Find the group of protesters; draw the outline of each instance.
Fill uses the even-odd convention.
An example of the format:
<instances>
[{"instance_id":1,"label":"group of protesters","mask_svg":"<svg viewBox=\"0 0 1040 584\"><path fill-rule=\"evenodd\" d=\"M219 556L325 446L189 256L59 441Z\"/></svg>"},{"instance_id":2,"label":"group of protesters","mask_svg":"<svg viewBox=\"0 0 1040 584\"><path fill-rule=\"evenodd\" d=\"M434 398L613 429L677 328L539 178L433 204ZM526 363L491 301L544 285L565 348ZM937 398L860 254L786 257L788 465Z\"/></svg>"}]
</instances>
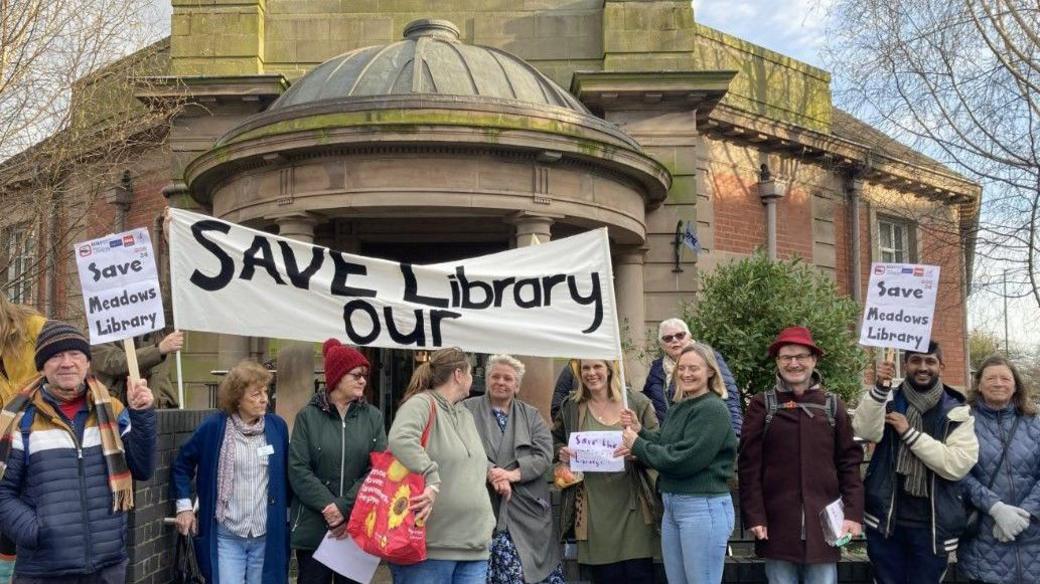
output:
<instances>
[{"instance_id":1,"label":"group of protesters","mask_svg":"<svg viewBox=\"0 0 1040 584\"><path fill-rule=\"evenodd\" d=\"M577 557L596 583L654 582L654 558L662 558L669 583L720 583L735 515L730 482L738 476L740 513L771 584L836 582L841 545L863 534L877 583L941 582L952 553L974 583L1040 582L1040 425L1028 390L1013 363L997 355L981 363L968 398L942 382L943 352L938 344L902 355L903 382L893 387L894 363L882 362L853 416L827 387L816 367L825 356L807 328L788 327L766 348L776 365L776 385L752 396L746 410L722 354L693 339L684 321L669 318L658 328L662 357L654 361L642 392L624 388L616 361L572 359L557 381L550 427L537 409L517 398L526 367L510 355L492 355L486 364L484 395L470 396L474 370L465 352L451 348L434 351L416 370L387 434L382 413L363 398L372 367L361 351L330 338L323 346L325 385L296 416L291 438L285 421L269 411L270 371L248 360L230 370L218 389L220 410L202 422L178 453L171 469L179 532L195 535L201 571L209 583L287 582L290 556L296 554L299 584L351 582L312 557L323 538L347 538L347 523L374 453L389 449L402 465L425 478L425 490L411 498L409 509L426 531L426 561L389 567L395 583L563 583L560 539L576 541ZM102 382L93 370L97 353L80 330L0 299L0 527L16 583L122 583L127 577L127 517L134 504L133 480L148 480L155 467L157 399L147 380ZM587 472L562 487L558 521L552 511L549 473L576 455L568 446L572 432L620 431L621 472ZM157 362L184 342L178 332L154 343ZM864 454L854 435L875 445L865 476L860 471ZM837 530L825 510L840 508Z\"/></svg>"}]
</instances>

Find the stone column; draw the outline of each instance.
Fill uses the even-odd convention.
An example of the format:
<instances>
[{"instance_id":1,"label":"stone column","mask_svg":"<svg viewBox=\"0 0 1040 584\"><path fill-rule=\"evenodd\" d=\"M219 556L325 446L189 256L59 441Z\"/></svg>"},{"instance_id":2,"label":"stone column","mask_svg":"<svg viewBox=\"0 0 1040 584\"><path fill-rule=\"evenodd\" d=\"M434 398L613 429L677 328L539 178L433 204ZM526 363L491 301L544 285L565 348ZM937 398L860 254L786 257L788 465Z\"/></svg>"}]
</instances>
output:
<instances>
[{"instance_id":1,"label":"stone column","mask_svg":"<svg viewBox=\"0 0 1040 584\"><path fill-rule=\"evenodd\" d=\"M646 344L646 331L644 293L644 276L643 269L647 247L625 247L614 250L615 264L615 290L623 343L625 347L625 357L624 362L626 382L634 391L642 391L647 371L646 366L638 357Z\"/></svg>"},{"instance_id":2,"label":"stone column","mask_svg":"<svg viewBox=\"0 0 1040 584\"><path fill-rule=\"evenodd\" d=\"M309 342L293 341L280 342L277 357L277 390L276 413L285 419L291 432L296 414L306 405L314 393L315 369L314 344ZM274 218L281 236L308 243L314 242L314 229L319 220L315 215L304 213L299 213Z\"/></svg>"},{"instance_id":3,"label":"stone column","mask_svg":"<svg viewBox=\"0 0 1040 584\"><path fill-rule=\"evenodd\" d=\"M555 379L552 359L539 357L516 356L525 364L525 373L519 395L520 399L538 408L544 419L551 423L550 413L553 389L555 385ZM515 226L514 247L524 247L548 242L551 238L550 228L555 219L549 216L530 214L522 212L511 216L507 221Z\"/></svg>"}]
</instances>

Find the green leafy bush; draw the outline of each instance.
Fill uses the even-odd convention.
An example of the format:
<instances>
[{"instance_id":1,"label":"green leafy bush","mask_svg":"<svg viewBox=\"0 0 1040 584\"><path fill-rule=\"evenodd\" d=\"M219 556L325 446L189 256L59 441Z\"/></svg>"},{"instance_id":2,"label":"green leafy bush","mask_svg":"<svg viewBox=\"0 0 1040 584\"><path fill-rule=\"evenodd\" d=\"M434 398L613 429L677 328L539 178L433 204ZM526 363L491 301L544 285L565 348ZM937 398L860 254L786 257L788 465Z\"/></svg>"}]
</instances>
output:
<instances>
[{"instance_id":1,"label":"green leafy bush","mask_svg":"<svg viewBox=\"0 0 1040 584\"><path fill-rule=\"evenodd\" d=\"M833 281L802 260L771 261L761 252L740 261L720 267L705 278L696 304L688 304L683 311L695 339L710 344L724 356L744 394L749 396L773 387L775 380L775 362L767 356L767 349L780 330L788 326L804 326L810 329L817 344L826 353L816 366L823 377L825 387L849 401L858 397L862 387L862 374L868 362L866 353L859 347L855 330L859 308L853 300L839 293Z\"/></svg>"}]
</instances>

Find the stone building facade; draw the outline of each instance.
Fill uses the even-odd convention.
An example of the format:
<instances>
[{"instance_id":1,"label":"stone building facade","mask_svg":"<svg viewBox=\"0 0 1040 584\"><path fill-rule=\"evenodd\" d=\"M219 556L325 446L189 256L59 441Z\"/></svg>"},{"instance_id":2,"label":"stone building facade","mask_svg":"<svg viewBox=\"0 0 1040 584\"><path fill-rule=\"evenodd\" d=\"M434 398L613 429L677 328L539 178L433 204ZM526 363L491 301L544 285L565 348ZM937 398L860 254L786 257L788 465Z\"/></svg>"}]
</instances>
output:
<instances>
[{"instance_id":1,"label":"stone building facade","mask_svg":"<svg viewBox=\"0 0 1040 584\"><path fill-rule=\"evenodd\" d=\"M442 261L536 243L604 225L611 236L619 307L629 345L652 344L656 325L696 297L700 275L772 243L779 257L801 256L835 278L842 292L861 298L871 260L941 264L943 277L934 335L946 348L948 381L959 386L967 383L966 303L980 188L832 106L829 73L698 24L689 1L544 0L173 0L172 36L157 48L164 58L137 86L135 97L151 110L175 104L164 140L125 164L133 180L126 226L151 225L163 204L202 210L228 220L337 249L416 263ZM210 370L228 367L244 356L279 357L279 411L292 416L312 389L313 345L190 333L184 366L192 405L206 406L201 384L213 381ZM375 401L388 409L411 367L411 353L373 350ZM52 313L72 319L82 311L71 254L43 277L61 281ZM546 408L555 363L530 358L524 397ZM91 220L78 240L111 231L112 205L96 198L86 203ZM694 221L703 249L698 255L674 247L678 222ZM633 382L640 387L646 364L633 357L627 367ZM776 228L768 225L765 200L775 201Z\"/></svg>"}]
</instances>

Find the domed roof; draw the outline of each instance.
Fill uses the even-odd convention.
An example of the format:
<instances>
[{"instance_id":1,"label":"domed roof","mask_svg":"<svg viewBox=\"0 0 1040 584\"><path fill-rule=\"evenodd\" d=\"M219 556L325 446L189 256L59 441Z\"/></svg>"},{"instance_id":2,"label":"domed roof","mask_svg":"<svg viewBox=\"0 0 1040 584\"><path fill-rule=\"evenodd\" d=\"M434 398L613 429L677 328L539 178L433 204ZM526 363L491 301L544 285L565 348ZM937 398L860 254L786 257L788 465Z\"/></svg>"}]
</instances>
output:
<instances>
[{"instance_id":1,"label":"domed roof","mask_svg":"<svg viewBox=\"0 0 1040 584\"><path fill-rule=\"evenodd\" d=\"M498 49L461 43L459 30L453 23L443 20L426 19L414 21L406 26L403 40L383 46L372 46L354 50L328 60L295 82L267 111L272 112L322 101L352 97L427 94L447 96L475 96L492 100L505 100L540 106L554 106L587 114L588 110L574 97L522 59Z\"/></svg>"}]
</instances>

